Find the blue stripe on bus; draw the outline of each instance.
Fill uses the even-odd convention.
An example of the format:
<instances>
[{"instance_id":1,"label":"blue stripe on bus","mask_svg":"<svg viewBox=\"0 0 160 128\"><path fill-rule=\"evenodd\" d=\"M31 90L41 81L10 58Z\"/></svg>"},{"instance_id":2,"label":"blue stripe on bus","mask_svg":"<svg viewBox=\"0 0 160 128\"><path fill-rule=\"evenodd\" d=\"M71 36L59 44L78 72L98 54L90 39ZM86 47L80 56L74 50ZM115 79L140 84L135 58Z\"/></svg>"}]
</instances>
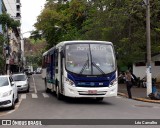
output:
<instances>
[{"instance_id":1,"label":"blue stripe on bus","mask_svg":"<svg viewBox=\"0 0 160 128\"><path fill-rule=\"evenodd\" d=\"M91 77L93 76L86 77L88 76L79 76L71 73L67 73L67 77L73 81L77 87L108 87L110 82L114 79L116 78L116 74L115 72L104 76L100 76L94 77L95 76Z\"/></svg>"}]
</instances>

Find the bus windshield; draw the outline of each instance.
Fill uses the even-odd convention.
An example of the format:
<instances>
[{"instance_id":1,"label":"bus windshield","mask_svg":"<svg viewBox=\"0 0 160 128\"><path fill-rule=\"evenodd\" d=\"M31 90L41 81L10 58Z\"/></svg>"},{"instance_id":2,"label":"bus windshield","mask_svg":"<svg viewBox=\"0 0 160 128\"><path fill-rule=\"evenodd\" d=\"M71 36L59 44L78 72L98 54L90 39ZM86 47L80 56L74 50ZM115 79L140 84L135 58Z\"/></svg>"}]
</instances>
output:
<instances>
[{"instance_id":1,"label":"bus windshield","mask_svg":"<svg viewBox=\"0 0 160 128\"><path fill-rule=\"evenodd\" d=\"M106 44L95 44L89 43L91 44L70 44L66 45L65 51L66 51L65 55L66 65L66 69L71 72L78 74L87 75L100 75L107 74L112 72L116 69L115 62L115 56L114 54L112 45Z\"/></svg>"}]
</instances>

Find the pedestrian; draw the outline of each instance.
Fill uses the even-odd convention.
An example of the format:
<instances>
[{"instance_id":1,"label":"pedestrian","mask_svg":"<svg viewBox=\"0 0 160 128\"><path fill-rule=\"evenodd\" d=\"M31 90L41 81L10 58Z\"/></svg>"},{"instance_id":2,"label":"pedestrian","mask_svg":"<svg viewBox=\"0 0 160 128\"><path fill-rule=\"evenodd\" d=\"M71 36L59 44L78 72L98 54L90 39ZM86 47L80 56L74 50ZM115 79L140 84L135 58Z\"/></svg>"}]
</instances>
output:
<instances>
[{"instance_id":1,"label":"pedestrian","mask_svg":"<svg viewBox=\"0 0 160 128\"><path fill-rule=\"evenodd\" d=\"M124 73L120 72L118 78L118 83L124 83L125 78Z\"/></svg>"},{"instance_id":2,"label":"pedestrian","mask_svg":"<svg viewBox=\"0 0 160 128\"><path fill-rule=\"evenodd\" d=\"M129 100L130 99L132 99L131 89L132 87L132 78L133 78L130 72L127 70L125 73L126 86L128 95Z\"/></svg>"},{"instance_id":3,"label":"pedestrian","mask_svg":"<svg viewBox=\"0 0 160 128\"><path fill-rule=\"evenodd\" d=\"M150 98L156 100L160 100L160 92L158 92L158 90L156 86L157 86L156 83L156 79L152 78L152 92L149 96Z\"/></svg>"}]
</instances>

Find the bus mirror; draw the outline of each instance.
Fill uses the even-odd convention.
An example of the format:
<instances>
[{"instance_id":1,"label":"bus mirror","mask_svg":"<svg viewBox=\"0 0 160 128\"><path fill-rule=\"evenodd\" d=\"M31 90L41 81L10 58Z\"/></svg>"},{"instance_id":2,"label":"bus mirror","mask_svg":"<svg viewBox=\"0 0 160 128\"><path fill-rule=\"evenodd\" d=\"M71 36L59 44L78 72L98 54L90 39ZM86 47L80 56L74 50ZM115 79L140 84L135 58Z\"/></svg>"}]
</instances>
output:
<instances>
[{"instance_id":1,"label":"bus mirror","mask_svg":"<svg viewBox=\"0 0 160 128\"><path fill-rule=\"evenodd\" d=\"M119 59L119 55L117 51L116 53L116 59L118 60Z\"/></svg>"}]
</instances>

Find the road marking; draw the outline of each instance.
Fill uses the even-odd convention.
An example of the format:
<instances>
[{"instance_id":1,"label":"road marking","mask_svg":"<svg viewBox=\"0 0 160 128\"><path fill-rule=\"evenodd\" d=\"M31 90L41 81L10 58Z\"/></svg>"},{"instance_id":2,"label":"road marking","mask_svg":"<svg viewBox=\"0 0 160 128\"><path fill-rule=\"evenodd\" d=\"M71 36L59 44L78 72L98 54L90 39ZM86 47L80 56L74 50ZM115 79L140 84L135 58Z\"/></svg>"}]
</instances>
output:
<instances>
[{"instance_id":1,"label":"road marking","mask_svg":"<svg viewBox=\"0 0 160 128\"><path fill-rule=\"evenodd\" d=\"M42 93L43 97L45 98L49 98L49 95L45 93Z\"/></svg>"},{"instance_id":2,"label":"road marking","mask_svg":"<svg viewBox=\"0 0 160 128\"><path fill-rule=\"evenodd\" d=\"M35 84L35 80L33 76L32 75L33 80L34 88L35 93L37 93L36 85Z\"/></svg>"},{"instance_id":3,"label":"road marking","mask_svg":"<svg viewBox=\"0 0 160 128\"><path fill-rule=\"evenodd\" d=\"M22 94L21 97L22 99L26 99L26 94Z\"/></svg>"},{"instance_id":4,"label":"road marking","mask_svg":"<svg viewBox=\"0 0 160 128\"><path fill-rule=\"evenodd\" d=\"M33 92L32 97L33 98L38 98L37 94L34 94Z\"/></svg>"}]
</instances>

